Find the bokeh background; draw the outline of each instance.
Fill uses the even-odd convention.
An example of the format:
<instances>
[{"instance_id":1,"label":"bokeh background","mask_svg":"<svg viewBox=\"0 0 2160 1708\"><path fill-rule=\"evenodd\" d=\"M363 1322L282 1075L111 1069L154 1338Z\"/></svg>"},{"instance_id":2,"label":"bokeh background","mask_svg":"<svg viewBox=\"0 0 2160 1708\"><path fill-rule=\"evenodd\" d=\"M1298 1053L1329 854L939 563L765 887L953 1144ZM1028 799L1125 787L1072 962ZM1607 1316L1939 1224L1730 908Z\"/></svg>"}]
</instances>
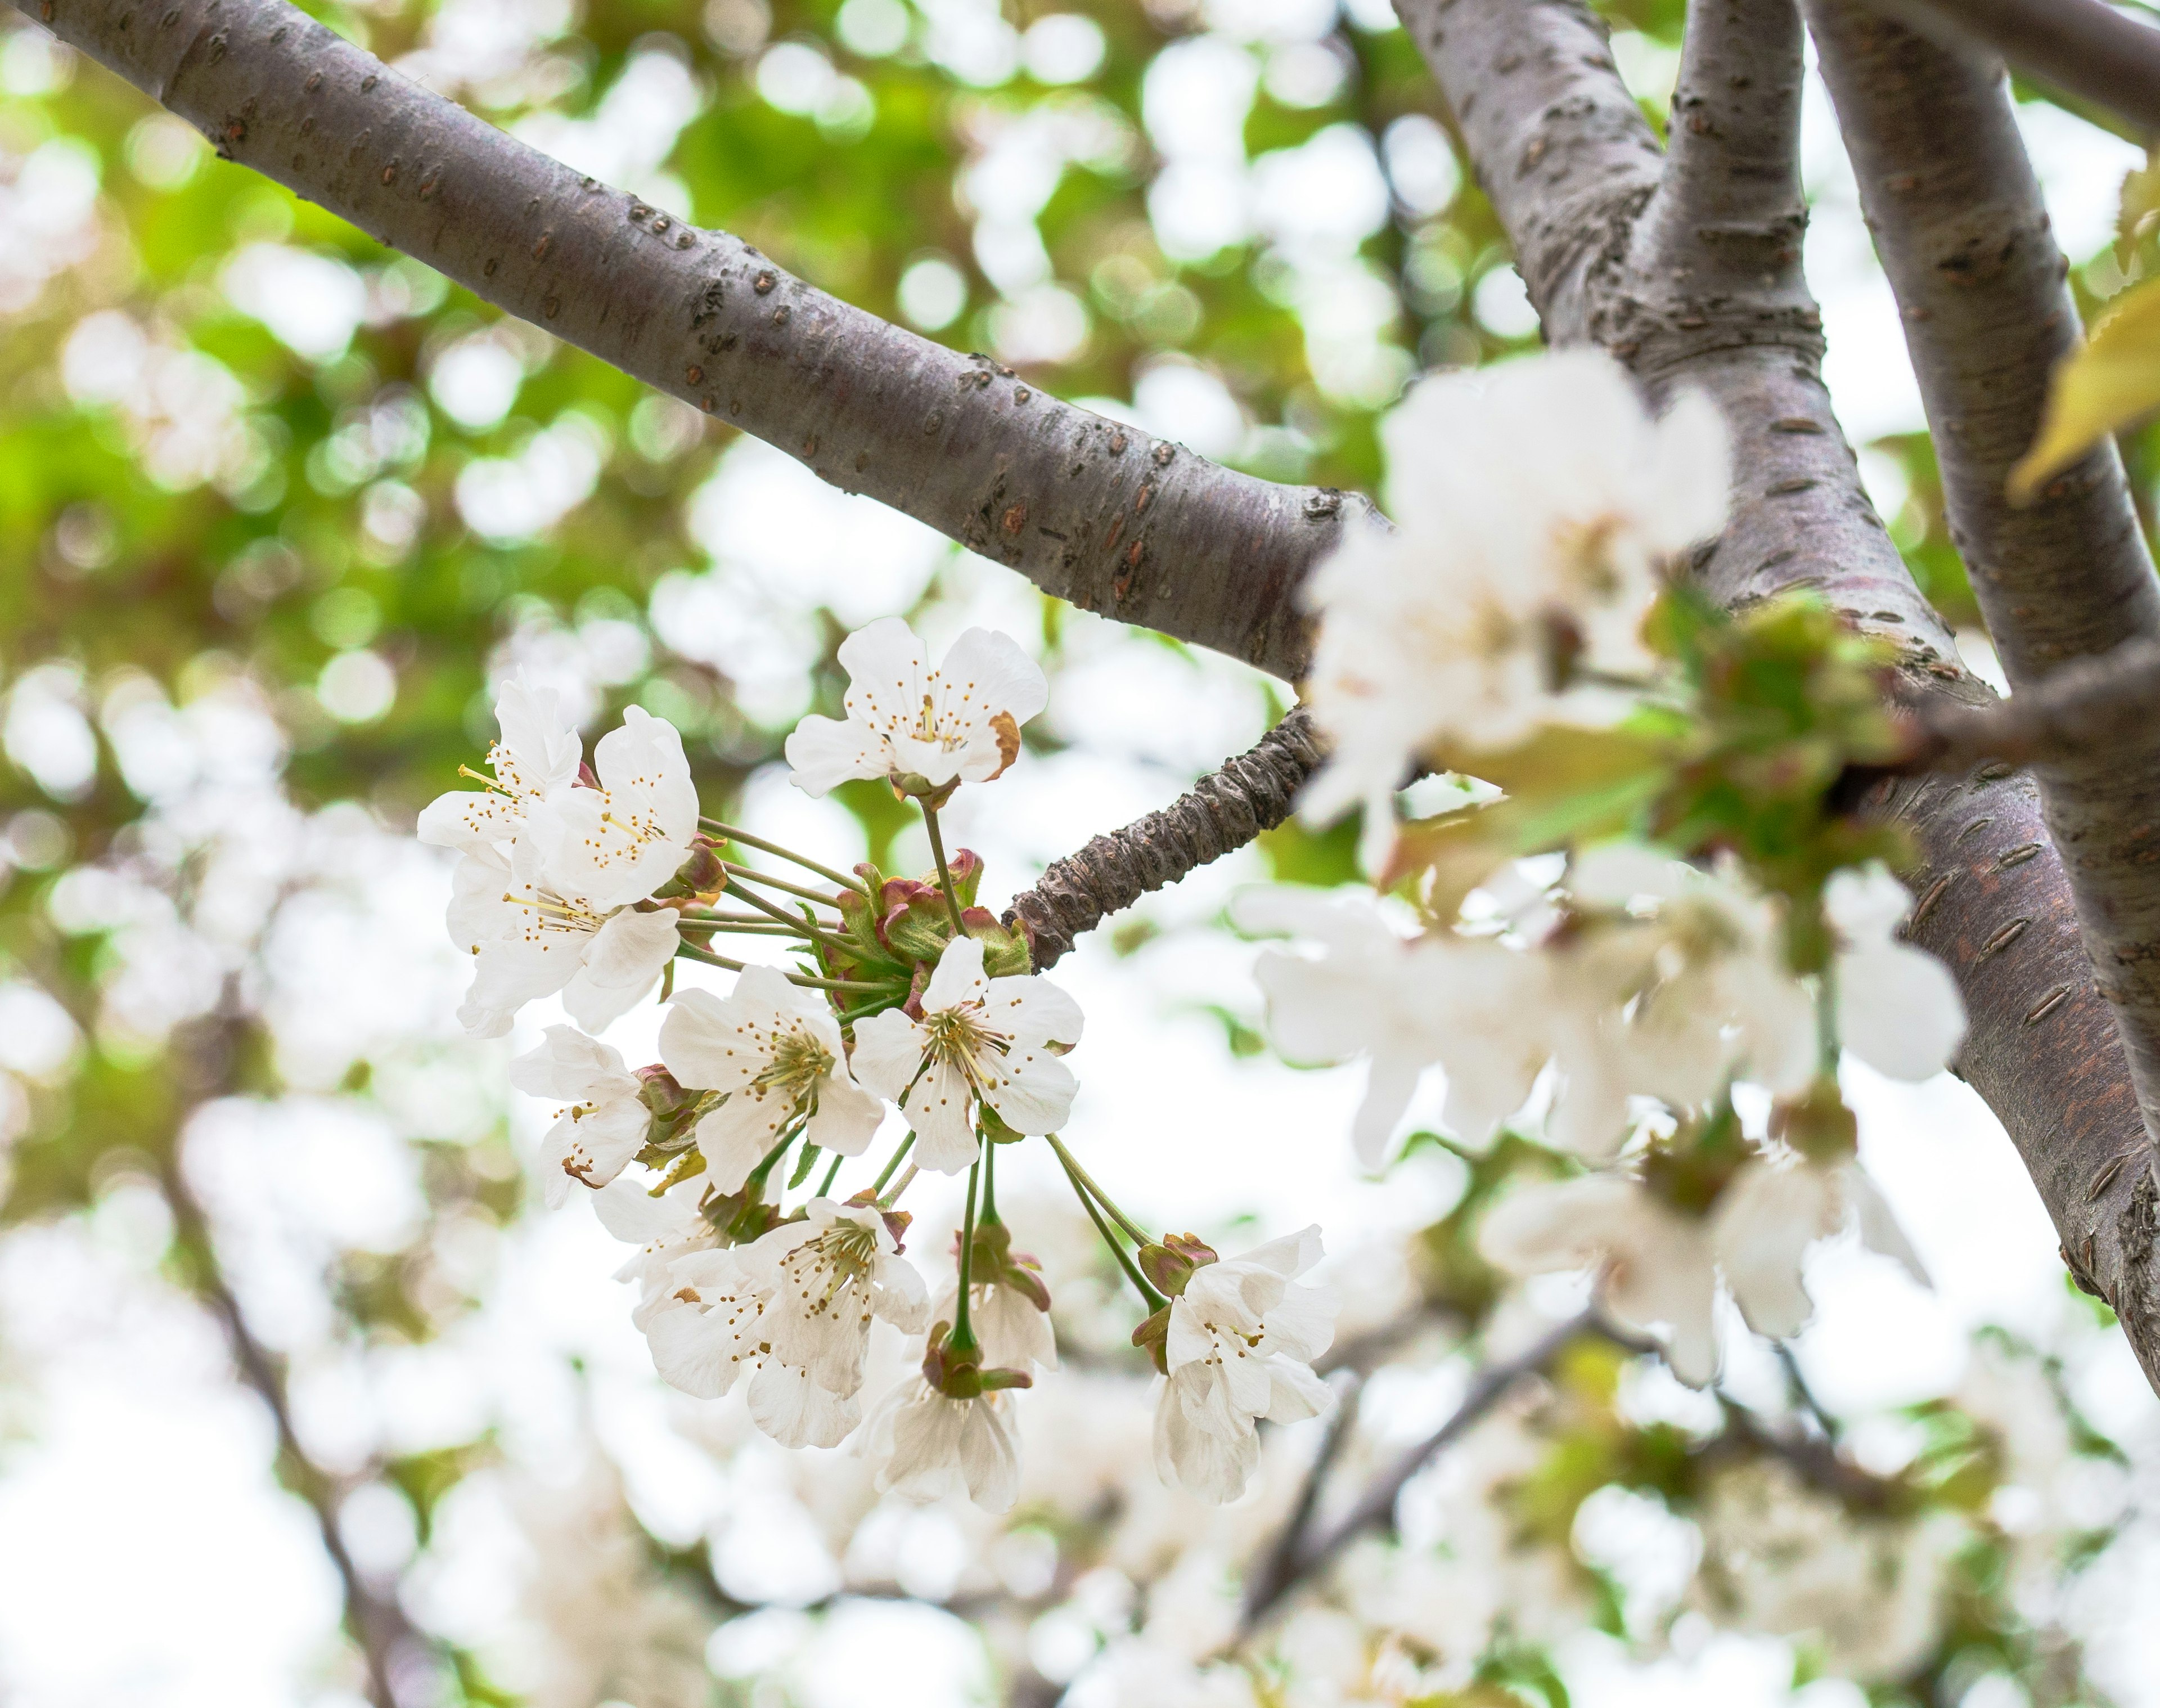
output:
<instances>
[{"instance_id":1,"label":"bokeh background","mask_svg":"<svg viewBox=\"0 0 2160 1708\"><path fill-rule=\"evenodd\" d=\"M1051 1180L1014 1168L1007 1212L1051 1268L1073 1372L1029 1400L1035 1469L1016 1521L879 1503L842 1455L782 1455L733 1411L662 1389L610 1275L620 1254L581 1203L544 1213L529 1178L542 1110L507 1092L503 1067L554 1015L542 1004L501 1043L465 1041L452 1015L465 973L441 931L447 869L408 829L491 735L491 683L518 669L564 693L595 735L634 702L683 729L708 804L832 860L927 864L917 831L873 787L808 802L776 763L795 719L838 698L833 648L849 627L898 611L939 643L971 623L1001 627L1041 656L1054 689L1019 767L952 812L997 902L1091 834L1166 802L1280 714L1285 684L1081 612L494 309L210 152L197 134L11 12L0 22L0 1701L13 1708L352 1708L361 1688L325 1526L371 1596L402 1610L399 1693L413 1703L942 1705L991 1699L1018 1679L1041 1701L1151 1700L1110 1666L1123 1633L1264 1541L1269 1508L1211 1517L1137 1492L1128 1321ZM1383 0L387 0L309 8L416 78L658 208L741 235L823 288L1263 475L1371 488L1377 419L1415 373L1534 347L1536 325L1488 204L1467 180L1430 81ZM2076 1416L2084 1480L1992 1497L2001 1534L2090 1533L2022 1607L2027 1636L1945 1634L1919 1693L1950 1708L2160 1695L2160 1411L2116 1334L2066 1286L2046 1219L1992 1119L1956 1082L1894 1088L1853 1072L1866 1153L1935 1274L1932 1293L1843 1243L1819 1252L1799 1365L1865 1461L1896 1469L1938 1399L1970 1392L2000 1334L2041 1350ZM1293 1072L1265 1051L1245 945L1220 923L1238 884L1349 879L1349 837L1288 829L1119 920L1061 969L1090 1014L1072 1141L1129 1206L1240 1242L1322 1220L1353 1328L1396 1321L1437 1285L1417 1259L1471 1176L1443 1147L1419 1148L1384 1183L1358 1177L1346 1146L1358 1072ZM1854 1708L1861 1688L1685 1607L1694 1527L1598 1461L1557 1520L1591 1598L1524 1700ZM1892 533L1983 673L1991 657L1946 535L1912 374L1821 91L1811 86L1804 150L1831 384ZM2021 114L2088 310L2150 264L2114 232L2115 191L2139 150L2052 105ZM1469 1368L1442 1338L1367 1395L1364 1451L1377 1463L1447 1412ZM1675 79L1679 7L1613 0L1614 57L1656 123ZM1284 1700L1377 1700L1309 1623ZM1643 1377L1615 1405L1685 1422L1689 1399ZM1733 1337L1735 1386L1776 1384L1766 1351ZM650 1012L610 1034L631 1062L651 1059ZM2075 1650L2073 1693L2048 1695L2047 1656ZM2129 447L2142 502L2157 470L2144 444ZM925 1228L956 1207L923 1183Z\"/></svg>"}]
</instances>

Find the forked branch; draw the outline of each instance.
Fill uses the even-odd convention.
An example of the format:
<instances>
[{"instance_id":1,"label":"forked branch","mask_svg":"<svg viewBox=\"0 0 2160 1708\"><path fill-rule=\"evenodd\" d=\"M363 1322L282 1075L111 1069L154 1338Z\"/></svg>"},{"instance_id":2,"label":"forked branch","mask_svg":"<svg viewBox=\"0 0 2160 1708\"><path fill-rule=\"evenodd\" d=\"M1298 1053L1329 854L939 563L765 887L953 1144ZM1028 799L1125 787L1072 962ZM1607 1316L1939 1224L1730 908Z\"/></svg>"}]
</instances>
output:
<instances>
[{"instance_id":1,"label":"forked branch","mask_svg":"<svg viewBox=\"0 0 2160 1708\"><path fill-rule=\"evenodd\" d=\"M2127 642L2111 653L2067 665L2008 701L1971 707L1946 701L1925 703L1915 714L1916 740L1909 768L1958 771L1991 761L2017 766L2051 765L2117 750L2143 740L2160 722L2160 641L2141 639Z\"/></svg>"}]
</instances>

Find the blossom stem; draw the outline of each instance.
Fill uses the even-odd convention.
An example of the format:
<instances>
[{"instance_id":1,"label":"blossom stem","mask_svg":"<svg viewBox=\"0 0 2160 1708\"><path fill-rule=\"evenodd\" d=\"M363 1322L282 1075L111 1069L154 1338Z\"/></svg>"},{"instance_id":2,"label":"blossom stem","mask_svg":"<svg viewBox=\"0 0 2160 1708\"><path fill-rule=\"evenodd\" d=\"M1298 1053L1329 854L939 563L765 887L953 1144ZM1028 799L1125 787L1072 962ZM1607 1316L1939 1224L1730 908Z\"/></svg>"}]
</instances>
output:
<instances>
[{"instance_id":1,"label":"blossom stem","mask_svg":"<svg viewBox=\"0 0 2160 1708\"><path fill-rule=\"evenodd\" d=\"M772 1169L801 1133L801 1127L791 1127L745 1178L745 1191L751 1187L756 1187L760 1193Z\"/></svg>"},{"instance_id":2,"label":"blossom stem","mask_svg":"<svg viewBox=\"0 0 2160 1708\"><path fill-rule=\"evenodd\" d=\"M916 1166L911 1163L889 1191L878 1199L878 1204L882 1208L890 1209L904 1193L919 1171Z\"/></svg>"},{"instance_id":3,"label":"blossom stem","mask_svg":"<svg viewBox=\"0 0 2160 1708\"><path fill-rule=\"evenodd\" d=\"M1150 1314L1165 1307L1168 1302L1143 1276L1089 1192L1083 1187L1067 1153L1059 1145L1058 1150L1069 1180L1087 1214L1124 1275L1141 1296Z\"/></svg>"},{"instance_id":4,"label":"blossom stem","mask_svg":"<svg viewBox=\"0 0 2160 1708\"><path fill-rule=\"evenodd\" d=\"M843 954L858 953L852 947L825 932L807 919L797 919L781 908L730 880L724 885L726 893L746 902L772 920L789 926L792 929L829 948Z\"/></svg>"},{"instance_id":5,"label":"blossom stem","mask_svg":"<svg viewBox=\"0 0 2160 1708\"><path fill-rule=\"evenodd\" d=\"M687 918L681 922L682 929L763 937L790 937L802 941L807 935L798 927L784 926L772 921L745 919L731 921Z\"/></svg>"},{"instance_id":6,"label":"blossom stem","mask_svg":"<svg viewBox=\"0 0 2160 1708\"><path fill-rule=\"evenodd\" d=\"M881 1194L887 1182L896 1171L915 1143L916 1135L911 1130L902 1141L875 1181L871 1188L873 1195Z\"/></svg>"},{"instance_id":7,"label":"blossom stem","mask_svg":"<svg viewBox=\"0 0 2160 1708\"><path fill-rule=\"evenodd\" d=\"M986 1136L981 1140L983 1176L983 1203L981 1220L985 1225L1000 1222L995 1206L994 1190L994 1160L997 1147L995 1142Z\"/></svg>"},{"instance_id":8,"label":"blossom stem","mask_svg":"<svg viewBox=\"0 0 2160 1708\"><path fill-rule=\"evenodd\" d=\"M773 854L818 875L844 887L867 897L869 890L861 879L844 875L813 859L723 821L701 816L699 823L719 833L728 839Z\"/></svg>"},{"instance_id":9,"label":"blossom stem","mask_svg":"<svg viewBox=\"0 0 2160 1708\"><path fill-rule=\"evenodd\" d=\"M922 807L928 838L932 851L940 885L947 903L955 936L964 934L961 909L944 849L937 810L923 801Z\"/></svg>"},{"instance_id":10,"label":"blossom stem","mask_svg":"<svg viewBox=\"0 0 2160 1708\"><path fill-rule=\"evenodd\" d=\"M1834 956L1820 970L1816 996L1816 1017L1820 1073L1835 1079L1841 1051L1836 1020L1835 963Z\"/></svg>"},{"instance_id":11,"label":"blossom stem","mask_svg":"<svg viewBox=\"0 0 2160 1708\"><path fill-rule=\"evenodd\" d=\"M845 1159L840 1154L835 1153L833 1156L831 1163L818 1188L816 1197L829 1197L842 1163Z\"/></svg>"},{"instance_id":12,"label":"blossom stem","mask_svg":"<svg viewBox=\"0 0 2160 1708\"><path fill-rule=\"evenodd\" d=\"M839 903L835 897L736 862L723 860L719 863L724 871L737 878L783 891L838 911ZM729 890L742 899L749 899L730 884Z\"/></svg>"},{"instance_id":13,"label":"blossom stem","mask_svg":"<svg viewBox=\"0 0 2160 1708\"><path fill-rule=\"evenodd\" d=\"M1137 1243L1146 1244L1152 1237L1123 1212L1077 1160L1055 1134L1047 1135L1048 1142L1057 1154L1067 1170L1083 1188L1098 1200L1122 1230Z\"/></svg>"},{"instance_id":14,"label":"blossom stem","mask_svg":"<svg viewBox=\"0 0 2160 1708\"><path fill-rule=\"evenodd\" d=\"M964 1358L979 1352L979 1343L972 1329L970 1317L973 1247L976 1224L977 1187L983 1165L979 1160L969 1170L958 1264L958 1286L954 1323L945 1346L955 1357Z\"/></svg>"},{"instance_id":15,"label":"blossom stem","mask_svg":"<svg viewBox=\"0 0 2160 1708\"><path fill-rule=\"evenodd\" d=\"M887 993L887 986L859 981L828 979L789 971L783 975L797 986L849 993ZM739 973L746 970L747 963L682 942L675 951L678 956Z\"/></svg>"}]
</instances>

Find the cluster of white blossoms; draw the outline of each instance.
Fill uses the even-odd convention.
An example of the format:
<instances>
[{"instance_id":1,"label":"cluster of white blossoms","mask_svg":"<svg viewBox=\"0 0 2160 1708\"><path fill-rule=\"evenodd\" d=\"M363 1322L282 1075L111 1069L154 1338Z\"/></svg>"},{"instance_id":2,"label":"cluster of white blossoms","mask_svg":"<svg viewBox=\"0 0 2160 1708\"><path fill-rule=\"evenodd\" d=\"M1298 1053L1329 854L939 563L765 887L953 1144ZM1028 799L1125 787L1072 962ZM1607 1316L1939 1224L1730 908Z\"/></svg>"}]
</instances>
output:
<instances>
[{"instance_id":1,"label":"cluster of white blossoms","mask_svg":"<svg viewBox=\"0 0 2160 1708\"><path fill-rule=\"evenodd\" d=\"M1488 1217L1481 1239L1488 1259L1519 1275L1596 1268L1609 1312L1625 1326L1662 1329L1675 1371L1699 1384L1716 1373L1714 1309L1721 1274L1752 1327L1774 1337L1796 1333L1810 1313L1799 1273L1805 1249L1856 1218L1864 1240L1925 1279L1885 1202L1835 1132L1825 1142L1804 1129L1829 1046L1841 1045L1888 1077L1917 1081L1944 1068L1963 1035L1963 1008L1945 968L1893 936L1911 904L1903 885L1879 869L1838 875L1825 900L1837 949L1826 974L1803 979L1787 965L1778 908L1732 872L1706 873L1635 844L1606 844L1579 854L1540 908L1488 930L1442 929L1406 939L1373 901L1280 888L1240 896L1233 915L1247 931L1294 933L1317 951L1269 949L1257 968L1277 1046L1294 1062L1370 1061L1370 1081L1355 1129L1360 1160L1378 1168L1426 1069L1445 1075L1441 1124L1464 1144L1482 1149L1504 1124L1534 1130L1597 1171L1519 1190ZM1677 1205L1642 1177L1646 1150L1681 1123L1712 1120L1737 1083L1757 1085L1780 1101L1791 1140L1735 1149L1710 1207Z\"/></svg>"},{"instance_id":2,"label":"cluster of white blossoms","mask_svg":"<svg viewBox=\"0 0 2160 1708\"><path fill-rule=\"evenodd\" d=\"M514 1085L560 1105L545 1142L548 1201L589 1187L604 1225L636 1250L620 1274L639 1290L633 1316L667 1381L703 1399L743 1389L755 1425L786 1446L854 1446L877 1461L879 1485L922 1497L958 1489L993 1511L1010 1506L1020 1482L1012 1395L1058 1363L1046 1288L994 1207L998 1146L1045 1139L1142 1298L1146 1317L1135 1337L1161 1372L1156 1455L1163 1476L1218 1502L1240 1495L1259 1464L1258 1422L1316 1416L1331 1397L1310 1366L1330 1340L1332 1295L1299 1280L1321 1256L1316 1228L1226 1262L1193 1236L1152 1237L1119 1210L1058 1140L1078 1088L1064 1057L1082 1038L1083 1015L1069 994L1034 973L1025 937L973 904L981 863L966 849L947 859L937 814L958 787L996 778L1018 757L1021 727L1047 700L1041 671L1008 636L971 629L935 667L906 623L885 619L848 638L839 654L850 677L844 719L807 718L786 744L794 783L816 795L854 778L884 781L922 811L937 870L922 880L842 872L702 815L678 733L637 709L598 744L589 768L554 696L513 683L503 690L485 789L443 797L423 815L422 836L460 853L449 927L476 961L467 1028L499 1036L527 1001L559 993L576 1025L555 1025L510 1067ZM966 1215L942 1297L908 1254L902 1195L920 1170L967 1176ZM596 1036L666 975L659 1062L634 1069ZM914 1373L867 1407L863 1394L878 1324L912 1340ZM747 964L713 953L713 938L727 932L787 938L797 965ZM894 1113L906 1130L872 1182L836 1197L840 1169L868 1152ZM732 843L778 854L824 883L811 886L725 857ZM727 993L672 986L678 958L735 971Z\"/></svg>"},{"instance_id":3,"label":"cluster of white blossoms","mask_svg":"<svg viewBox=\"0 0 2160 1708\"><path fill-rule=\"evenodd\" d=\"M1362 804L1367 866L1378 871L1393 837L1393 797L1420 761L1461 749L1505 749L1548 722L1608 722L1630 703L1611 686L1639 677L1653 663L1640 631L1674 556L1723 527L1730 484L1727 436L1716 408L1699 393L1684 394L1659 423L1649 422L1626 374L1602 353L1581 349L1428 380L1415 387L1382 428L1391 472L1387 496L1395 529L1355 532L1310 577L1304 599L1321 621L1306 698L1332 750L1300 802L1306 820L1324 825Z\"/></svg>"}]
</instances>

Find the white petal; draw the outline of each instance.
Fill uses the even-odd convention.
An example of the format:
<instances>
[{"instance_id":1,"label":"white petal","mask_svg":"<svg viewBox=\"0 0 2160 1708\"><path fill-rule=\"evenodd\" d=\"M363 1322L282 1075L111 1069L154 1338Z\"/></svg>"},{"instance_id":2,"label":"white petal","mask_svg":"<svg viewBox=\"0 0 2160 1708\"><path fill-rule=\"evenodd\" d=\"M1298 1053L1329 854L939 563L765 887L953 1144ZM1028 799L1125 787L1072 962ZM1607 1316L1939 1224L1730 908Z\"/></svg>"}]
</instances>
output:
<instances>
[{"instance_id":1,"label":"white petal","mask_svg":"<svg viewBox=\"0 0 2160 1708\"><path fill-rule=\"evenodd\" d=\"M922 1066L926 1036L922 1026L898 1008L888 1009L854 1025L855 1046L849 1063L857 1082L890 1101L897 1102Z\"/></svg>"},{"instance_id":2,"label":"white petal","mask_svg":"<svg viewBox=\"0 0 2160 1708\"><path fill-rule=\"evenodd\" d=\"M984 1077L983 1095L1010 1127L1022 1134L1038 1134L1060 1131L1067 1123L1077 1088L1076 1077L1062 1060L1043 1047L1030 1047L1018 1041L1005 1057L990 1056L979 1065Z\"/></svg>"},{"instance_id":3,"label":"white petal","mask_svg":"<svg viewBox=\"0 0 2160 1708\"><path fill-rule=\"evenodd\" d=\"M1950 1065L1964 1038L1966 1023L1961 997L1947 967L1922 949L1883 939L1837 956L1834 977L1839 1036L1843 1046L1889 1078L1915 1082L1928 1079Z\"/></svg>"},{"instance_id":4,"label":"white petal","mask_svg":"<svg viewBox=\"0 0 2160 1708\"><path fill-rule=\"evenodd\" d=\"M1353 1150L1360 1165L1369 1171L1379 1171L1387 1164L1389 1145L1410 1103L1422 1075L1423 1065L1392 1054L1373 1059L1368 1075L1368 1088L1353 1126Z\"/></svg>"},{"instance_id":5,"label":"white petal","mask_svg":"<svg viewBox=\"0 0 2160 1708\"><path fill-rule=\"evenodd\" d=\"M822 797L843 782L858 778L885 778L893 771L890 747L861 723L813 715L803 718L786 740L783 750L793 786L814 797Z\"/></svg>"},{"instance_id":6,"label":"white petal","mask_svg":"<svg viewBox=\"0 0 2160 1708\"><path fill-rule=\"evenodd\" d=\"M728 1003L708 990L685 988L674 993L660 1032L659 1046L662 1062L678 1082L689 1088L732 1091L749 1082L770 1064L763 1037L750 1030Z\"/></svg>"},{"instance_id":7,"label":"white petal","mask_svg":"<svg viewBox=\"0 0 2160 1708\"><path fill-rule=\"evenodd\" d=\"M711 1184L724 1194L740 1191L750 1171L770 1153L793 1114L793 1106L780 1095L758 1096L757 1091L746 1088L732 1093L724 1103L703 1117L696 1127L696 1143L705 1160Z\"/></svg>"},{"instance_id":8,"label":"white petal","mask_svg":"<svg viewBox=\"0 0 2160 1708\"><path fill-rule=\"evenodd\" d=\"M750 1383L748 1405L754 1421L771 1437L784 1446L836 1447L860 1421L859 1401L853 1396L844 1399L822 1389L798 1368L769 1362Z\"/></svg>"},{"instance_id":9,"label":"white petal","mask_svg":"<svg viewBox=\"0 0 2160 1708\"><path fill-rule=\"evenodd\" d=\"M974 1503L987 1512L1003 1513L1012 1506L1018 1493L1020 1468L1017 1446L995 1395L985 1395L968 1403L958 1445L958 1462L968 1493Z\"/></svg>"},{"instance_id":10,"label":"white petal","mask_svg":"<svg viewBox=\"0 0 2160 1708\"><path fill-rule=\"evenodd\" d=\"M660 1311L652 1320L646 1332L656 1368L663 1379L683 1392L704 1399L717 1398L729 1392L742 1367L742 1346L724 1316L685 1304Z\"/></svg>"},{"instance_id":11,"label":"white petal","mask_svg":"<svg viewBox=\"0 0 2160 1708\"><path fill-rule=\"evenodd\" d=\"M952 940L943 950L922 997L921 1006L926 1015L959 1006L964 1003L984 1001L988 994L989 982L984 973L984 947L978 939L963 935Z\"/></svg>"},{"instance_id":12,"label":"white petal","mask_svg":"<svg viewBox=\"0 0 2160 1708\"><path fill-rule=\"evenodd\" d=\"M973 1165L979 1159L979 1145L972 1124L973 1097L963 1073L953 1063L934 1063L907 1093L901 1108L918 1138L910 1160L923 1170L949 1174L958 1173Z\"/></svg>"},{"instance_id":13,"label":"white petal","mask_svg":"<svg viewBox=\"0 0 2160 1708\"><path fill-rule=\"evenodd\" d=\"M1912 1245L1887 1201L1872 1179L1857 1162L1848 1162L1839 1168L1838 1179L1847 1204L1857 1218L1862 1243L1867 1249L1897 1260L1919 1285L1932 1289L1934 1284L1923 1260Z\"/></svg>"},{"instance_id":14,"label":"white petal","mask_svg":"<svg viewBox=\"0 0 2160 1708\"><path fill-rule=\"evenodd\" d=\"M817 1108L806 1129L807 1141L822 1150L848 1156L859 1155L867 1149L882 1122L886 1109L884 1102L862 1088L843 1067L818 1082Z\"/></svg>"},{"instance_id":15,"label":"white petal","mask_svg":"<svg viewBox=\"0 0 2160 1708\"><path fill-rule=\"evenodd\" d=\"M1706 393L1690 387L1682 392L1657 425L1648 480L1641 496L1648 510L1649 544L1659 552L1669 554L1723 530L1730 502L1731 460L1730 436L1718 408Z\"/></svg>"},{"instance_id":16,"label":"white petal","mask_svg":"<svg viewBox=\"0 0 2160 1708\"><path fill-rule=\"evenodd\" d=\"M422 843L471 853L485 850L512 838L523 827L523 815L517 807L501 795L490 792L451 792L439 797L421 812L415 833Z\"/></svg>"},{"instance_id":17,"label":"white petal","mask_svg":"<svg viewBox=\"0 0 2160 1708\"><path fill-rule=\"evenodd\" d=\"M545 1029L543 1045L510 1062L507 1076L513 1088L530 1094L580 1103L627 1086L634 1096L637 1083L615 1049L569 1026L556 1025Z\"/></svg>"},{"instance_id":18,"label":"white petal","mask_svg":"<svg viewBox=\"0 0 2160 1708\"><path fill-rule=\"evenodd\" d=\"M643 913L626 908L612 915L587 943L581 968L563 990L564 1006L579 1024L595 1031L605 1029L650 992L678 947L679 916L672 908Z\"/></svg>"},{"instance_id":19,"label":"white petal","mask_svg":"<svg viewBox=\"0 0 2160 1708\"><path fill-rule=\"evenodd\" d=\"M1069 1048L1080 1042L1085 1019L1077 1001L1060 987L1038 974L995 979L989 981L984 998L986 1023L998 1031L1035 1036Z\"/></svg>"},{"instance_id":20,"label":"white petal","mask_svg":"<svg viewBox=\"0 0 2160 1708\"><path fill-rule=\"evenodd\" d=\"M1719 1196L1711 1225L1711 1244L1737 1302L1752 1329L1776 1340L1798 1333L1812 1315L1813 1306L1802 1280L1803 1257L1813 1242L1835 1228L1840 1209L1830 1180L1822 1171L1805 1165L1778 1169L1758 1161L1745 1165Z\"/></svg>"}]
</instances>

